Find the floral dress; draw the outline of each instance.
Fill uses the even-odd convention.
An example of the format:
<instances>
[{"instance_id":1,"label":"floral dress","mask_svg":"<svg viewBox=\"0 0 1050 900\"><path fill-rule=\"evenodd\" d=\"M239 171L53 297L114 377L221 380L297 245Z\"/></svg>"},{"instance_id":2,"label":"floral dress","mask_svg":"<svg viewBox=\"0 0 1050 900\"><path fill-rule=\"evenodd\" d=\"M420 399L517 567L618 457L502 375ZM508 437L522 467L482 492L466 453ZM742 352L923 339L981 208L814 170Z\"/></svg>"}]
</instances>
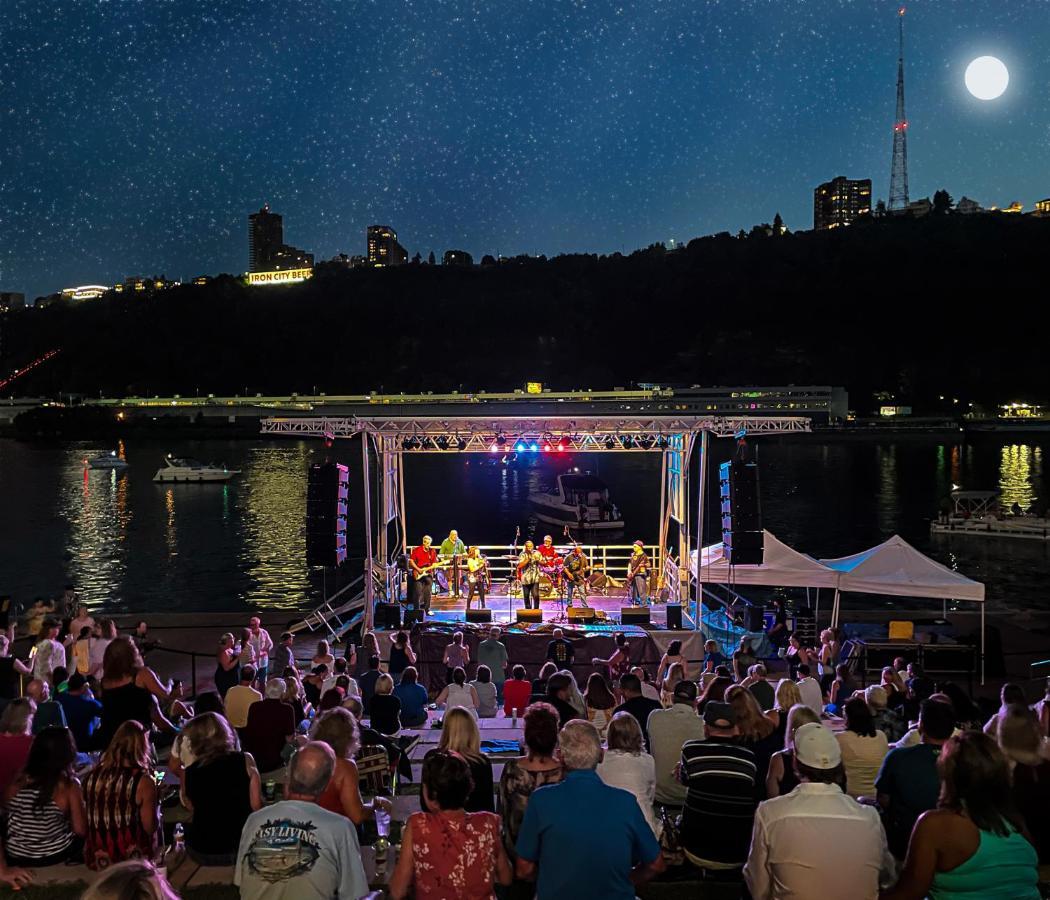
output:
<instances>
[{"instance_id":1,"label":"floral dress","mask_svg":"<svg viewBox=\"0 0 1050 900\"><path fill-rule=\"evenodd\" d=\"M466 813L460 810L440 813L415 813L409 817L412 839L414 893L417 898L456 898L460 900L492 900L495 896L493 889L500 837L500 817L491 812Z\"/></svg>"}]
</instances>

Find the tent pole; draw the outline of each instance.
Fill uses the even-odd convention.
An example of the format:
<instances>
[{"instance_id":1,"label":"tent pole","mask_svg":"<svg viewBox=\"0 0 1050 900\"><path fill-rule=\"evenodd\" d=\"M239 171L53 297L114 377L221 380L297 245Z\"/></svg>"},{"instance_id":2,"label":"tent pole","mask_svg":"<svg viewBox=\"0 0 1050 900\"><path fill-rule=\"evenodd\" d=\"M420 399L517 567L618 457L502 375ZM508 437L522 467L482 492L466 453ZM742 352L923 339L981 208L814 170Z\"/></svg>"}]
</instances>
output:
<instances>
[{"instance_id":1,"label":"tent pole","mask_svg":"<svg viewBox=\"0 0 1050 900\"><path fill-rule=\"evenodd\" d=\"M985 604L982 600L981 605L981 624L980 647L980 683L983 687L985 683Z\"/></svg>"},{"instance_id":2,"label":"tent pole","mask_svg":"<svg viewBox=\"0 0 1050 900\"><path fill-rule=\"evenodd\" d=\"M836 588L833 602L831 618L831 627L837 627L838 623L840 598L840 592L838 588Z\"/></svg>"},{"instance_id":3,"label":"tent pole","mask_svg":"<svg viewBox=\"0 0 1050 900\"><path fill-rule=\"evenodd\" d=\"M819 615L820 593L820 588L815 588L814 615L814 622L819 632ZM807 588L807 597L809 592L809 588Z\"/></svg>"}]
</instances>

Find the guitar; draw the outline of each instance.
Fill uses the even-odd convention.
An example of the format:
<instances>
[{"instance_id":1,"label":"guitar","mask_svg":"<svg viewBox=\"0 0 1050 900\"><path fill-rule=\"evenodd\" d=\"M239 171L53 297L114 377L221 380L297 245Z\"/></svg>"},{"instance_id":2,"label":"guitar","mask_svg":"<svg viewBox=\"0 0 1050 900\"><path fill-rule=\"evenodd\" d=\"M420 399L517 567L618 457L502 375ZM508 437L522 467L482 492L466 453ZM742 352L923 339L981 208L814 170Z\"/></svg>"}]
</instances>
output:
<instances>
[{"instance_id":1,"label":"guitar","mask_svg":"<svg viewBox=\"0 0 1050 900\"><path fill-rule=\"evenodd\" d=\"M411 565L413 577L417 580L430 574L439 569L445 569L451 567L453 561L449 560L442 561L440 560L425 567L419 568L413 563Z\"/></svg>"}]
</instances>

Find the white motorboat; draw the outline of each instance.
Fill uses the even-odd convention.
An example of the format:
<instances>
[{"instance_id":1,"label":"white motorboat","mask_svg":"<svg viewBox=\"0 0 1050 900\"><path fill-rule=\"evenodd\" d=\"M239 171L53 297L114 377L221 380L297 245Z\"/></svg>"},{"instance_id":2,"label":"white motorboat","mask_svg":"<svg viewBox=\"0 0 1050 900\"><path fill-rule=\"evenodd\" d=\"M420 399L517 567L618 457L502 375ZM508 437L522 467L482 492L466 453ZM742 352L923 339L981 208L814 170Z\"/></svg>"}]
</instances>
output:
<instances>
[{"instance_id":1,"label":"white motorboat","mask_svg":"<svg viewBox=\"0 0 1050 900\"><path fill-rule=\"evenodd\" d=\"M110 470L125 470L128 466L128 462L117 455L117 451L113 450L108 453L101 454L93 458L85 460L86 465L91 469Z\"/></svg>"},{"instance_id":2,"label":"white motorboat","mask_svg":"<svg viewBox=\"0 0 1050 900\"><path fill-rule=\"evenodd\" d=\"M565 525L585 531L602 530L612 531L624 529L624 524L619 510L610 500L607 484L597 476L589 474L565 473L557 476L554 488L546 491L530 491L529 499L537 519L550 524Z\"/></svg>"},{"instance_id":3,"label":"white motorboat","mask_svg":"<svg viewBox=\"0 0 1050 900\"><path fill-rule=\"evenodd\" d=\"M205 464L196 459L175 457L169 454L164 457L164 466L158 470L154 477L154 482L227 482L240 473L240 470L232 470L225 467Z\"/></svg>"}]
</instances>

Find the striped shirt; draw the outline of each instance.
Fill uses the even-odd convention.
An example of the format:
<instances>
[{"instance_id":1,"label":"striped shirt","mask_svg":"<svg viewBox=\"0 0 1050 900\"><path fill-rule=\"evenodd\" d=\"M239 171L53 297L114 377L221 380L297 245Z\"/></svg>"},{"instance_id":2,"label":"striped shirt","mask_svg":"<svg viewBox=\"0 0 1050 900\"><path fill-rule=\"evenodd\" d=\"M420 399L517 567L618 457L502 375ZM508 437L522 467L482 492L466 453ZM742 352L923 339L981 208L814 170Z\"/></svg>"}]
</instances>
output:
<instances>
[{"instance_id":1,"label":"striped shirt","mask_svg":"<svg viewBox=\"0 0 1050 900\"><path fill-rule=\"evenodd\" d=\"M687 741L682 748L682 781L688 787L681 827L681 840L684 848L701 859L723 863L743 863L747 858L754 816L757 804L757 763L752 750L733 739L712 737L701 741Z\"/></svg>"},{"instance_id":2,"label":"striped shirt","mask_svg":"<svg viewBox=\"0 0 1050 900\"><path fill-rule=\"evenodd\" d=\"M70 823L66 816L55 804L53 799L41 808L36 806L38 789L24 786L9 802L7 808L7 825L6 850L9 856L21 859L42 859L62 853L70 847L74 839Z\"/></svg>"}]
</instances>

